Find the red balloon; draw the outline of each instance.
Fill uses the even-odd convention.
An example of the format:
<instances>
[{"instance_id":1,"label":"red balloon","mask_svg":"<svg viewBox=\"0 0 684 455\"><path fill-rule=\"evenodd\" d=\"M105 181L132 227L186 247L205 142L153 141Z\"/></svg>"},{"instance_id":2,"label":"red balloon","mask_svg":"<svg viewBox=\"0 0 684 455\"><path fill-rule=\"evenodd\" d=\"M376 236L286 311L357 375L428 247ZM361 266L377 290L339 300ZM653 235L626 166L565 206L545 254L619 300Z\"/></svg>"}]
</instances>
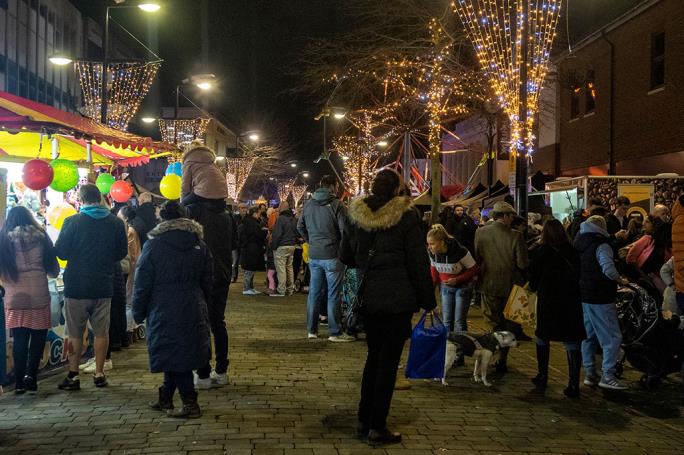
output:
<instances>
[{"instance_id":1,"label":"red balloon","mask_svg":"<svg viewBox=\"0 0 684 455\"><path fill-rule=\"evenodd\" d=\"M133 188L128 182L124 181L117 181L113 183L110 189L110 195L114 201L122 203L126 202L132 197L133 193Z\"/></svg>"},{"instance_id":2,"label":"red balloon","mask_svg":"<svg viewBox=\"0 0 684 455\"><path fill-rule=\"evenodd\" d=\"M34 159L25 163L23 170L22 181L27 187L33 190L41 190L47 188L50 184L52 182L54 173L52 168L48 162L38 159Z\"/></svg>"}]
</instances>

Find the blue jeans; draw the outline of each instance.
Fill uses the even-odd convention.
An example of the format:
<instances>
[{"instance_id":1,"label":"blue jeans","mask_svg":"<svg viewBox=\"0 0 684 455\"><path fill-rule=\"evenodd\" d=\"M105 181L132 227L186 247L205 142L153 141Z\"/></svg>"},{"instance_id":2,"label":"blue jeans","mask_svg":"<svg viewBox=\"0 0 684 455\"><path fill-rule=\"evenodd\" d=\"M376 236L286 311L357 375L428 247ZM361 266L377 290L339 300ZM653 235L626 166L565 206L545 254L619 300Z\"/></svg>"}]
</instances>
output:
<instances>
[{"instance_id":1,"label":"blue jeans","mask_svg":"<svg viewBox=\"0 0 684 455\"><path fill-rule=\"evenodd\" d=\"M599 347L603 349L602 374L604 379L615 379L616 365L619 359L619 355L622 338L615 304L591 304L583 303L584 323L587 337L582 343L582 357L586 375L596 375L594 360L595 355Z\"/></svg>"},{"instance_id":2,"label":"blue jeans","mask_svg":"<svg viewBox=\"0 0 684 455\"><path fill-rule=\"evenodd\" d=\"M441 299L443 323L449 332L458 331L467 331L467 317L473 289L469 286L459 288L451 287L441 284Z\"/></svg>"},{"instance_id":3,"label":"blue jeans","mask_svg":"<svg viewBox=\"0 0 684 455\"><path fill-rule=\"evenodd\" d=\"M319 311L318 302L324 286L325 281L327 284L327 299L328 327L330 336L337 336L341 334L341 329L338 318L340 314L340 296L344 275L344 266L339 259L309 259L310 279L309 292L307 302L307 328L309 333L318 333Z\"/></svg>"}]
</instances>

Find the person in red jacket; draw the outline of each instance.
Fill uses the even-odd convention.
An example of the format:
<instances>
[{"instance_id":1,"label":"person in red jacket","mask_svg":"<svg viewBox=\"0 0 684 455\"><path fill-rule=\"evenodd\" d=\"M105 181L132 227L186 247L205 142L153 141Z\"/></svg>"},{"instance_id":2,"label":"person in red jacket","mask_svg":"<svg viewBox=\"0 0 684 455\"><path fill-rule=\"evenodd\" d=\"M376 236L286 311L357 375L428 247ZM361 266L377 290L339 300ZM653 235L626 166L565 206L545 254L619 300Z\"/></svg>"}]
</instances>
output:
<instances>
[{"instance_id":1,"label":"person in red jacket","mask_svg":"<svg viewBox=\"0 0 684 455\"><path fill-rule=\"evenodd\" d=\"M443 321L449 331L467 331L467 316L470 304L472 288L471 284L479 270L477 265L470 252L453 237L449 235L444 227L440 224L434 224L427 235L427 240L431 265L431 272L434 285L441 284L441 298ZM463 358L456 359L456 365L463 363Z\"/></svg>"}]
</instances>

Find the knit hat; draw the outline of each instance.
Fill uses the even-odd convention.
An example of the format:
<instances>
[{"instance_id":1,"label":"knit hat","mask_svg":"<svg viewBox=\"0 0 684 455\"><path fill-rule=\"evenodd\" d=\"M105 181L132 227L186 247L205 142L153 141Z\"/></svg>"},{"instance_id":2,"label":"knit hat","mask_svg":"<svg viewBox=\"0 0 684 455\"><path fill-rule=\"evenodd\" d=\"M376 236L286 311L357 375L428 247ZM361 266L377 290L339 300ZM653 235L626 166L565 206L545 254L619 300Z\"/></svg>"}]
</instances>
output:
<instances>
[{"instance_id":1,"label":"knit hat","mask_svg":"<svg viewBox=\"0 0 684 455\"><path fill-rule=\"evenodd\" d=\"M287 201L284 201L280 203L279 207L279 211L286 211L290 209L289 204Z\"/></svg>"},{"instance_id":2,"label":"knit hat","mask_svg":"<svg viewBox=\"0 0 684 455\"><path fill-rule=\"evenodd\" d=\"M589 217L586 221L600 227L604 230L607 230L607 226L606 221L602 216L594 215Z\"/></svg>"}]
</instances>

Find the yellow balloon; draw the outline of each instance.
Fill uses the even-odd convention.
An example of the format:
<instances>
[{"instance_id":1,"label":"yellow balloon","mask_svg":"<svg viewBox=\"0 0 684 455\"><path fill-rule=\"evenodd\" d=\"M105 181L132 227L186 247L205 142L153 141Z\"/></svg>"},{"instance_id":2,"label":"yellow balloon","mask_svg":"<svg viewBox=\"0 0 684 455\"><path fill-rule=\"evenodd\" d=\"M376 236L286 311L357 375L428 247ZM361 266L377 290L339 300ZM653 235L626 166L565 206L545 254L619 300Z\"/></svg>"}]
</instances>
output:
<instances>
[{"instance_id":1,"label":"yellow balloon","mask_svg":"<svg viewBox=\"0 0 684 455\"><path fill-rule=\"evenodd\" d=\"M163 177L160 183L160 192L166 199L171 200L176 200L180 199L181 193L181 185L182 181L180 176L174 174L170 174Z\"/></svg>"},{"instance_id":2,"label":"yellow balloon","mask_svg":"<svg viewBox=\"0 0 684 455\"><path fill-rule=\"evenodd\" d=\"M71 205L65 202L64 202L48 209L47 214L47 219L50 225L56 229L60 231L62 227L66 218L77 214L76 209Z\"/></svg>"}]
</instances>

